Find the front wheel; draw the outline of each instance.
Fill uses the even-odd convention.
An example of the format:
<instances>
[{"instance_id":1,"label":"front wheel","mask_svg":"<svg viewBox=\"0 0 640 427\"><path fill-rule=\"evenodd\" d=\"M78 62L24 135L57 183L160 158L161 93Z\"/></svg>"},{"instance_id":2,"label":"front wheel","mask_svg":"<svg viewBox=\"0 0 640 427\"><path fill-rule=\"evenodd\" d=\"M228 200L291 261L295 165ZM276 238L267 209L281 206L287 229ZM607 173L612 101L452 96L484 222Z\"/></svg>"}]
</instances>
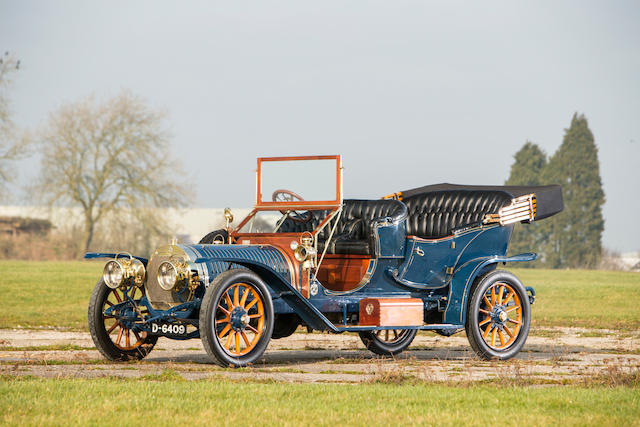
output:
<instances>
[{"instance_id":1,"label":"front wheel","mask_svg":"<svg viewBox=\"0 0 640 427\"><path fill-rule=\"evenodd\" d=\"M144 288L138 288L134 287L129 296L133 303L127 299L124 292L118 288L114 289L108 288L102 279L96 285L91 295L88 313L88 320L91 336L96 347L103 356L113 361L140 360L147 356L156 344L158 336L149 335L144 331L139 331L129 322L121 320L135 314L136 310L146 310L146 308L140 308L137 304L144 294ZM111 313L121 314L121 318L105 313L108 308L115 306L119 308Z\"/></svg>"},{"instance_id":2,"label":"front wheel","mask_svg":"<svg viewBox=\"0 0 640 427\"><path fill-rule=\"evenodd\" d=\"M397 354L403 351L411 344L417 333L417 329L387 329L385 330L367 331L359 332L359 335L366 348L376 354L380 355L389 356Z\"/></svg>"},{"instance_id":3,"label":"front wheel","mask_svg":"<svg viewBox=\"0 0 640 427\"><path fill-rule=\"evenodd\" d=\"M476 285L469 303L465 328L471 346L478 356L485 360L494 359L506 360L515 356L521 349L527 339L530 323L530 304L525 288L517 277L508 271L496 270L485 275Z\"/></svg>"},{"instance_id":4,"label":"front wheel","mask_svg":"<svg viewBox=\"0 0 640 427\"><path fill-rule=\"evenodd\" d=\"M273 330L274 318L272 301L267 287L258 275L248 270L234 269L225 272L216 277L206 290L201 307L199 321L201 338L206 351L216 362L222 366L242 367L254 362L263 354L269 342Z\"/></svg>"}]
</instances>

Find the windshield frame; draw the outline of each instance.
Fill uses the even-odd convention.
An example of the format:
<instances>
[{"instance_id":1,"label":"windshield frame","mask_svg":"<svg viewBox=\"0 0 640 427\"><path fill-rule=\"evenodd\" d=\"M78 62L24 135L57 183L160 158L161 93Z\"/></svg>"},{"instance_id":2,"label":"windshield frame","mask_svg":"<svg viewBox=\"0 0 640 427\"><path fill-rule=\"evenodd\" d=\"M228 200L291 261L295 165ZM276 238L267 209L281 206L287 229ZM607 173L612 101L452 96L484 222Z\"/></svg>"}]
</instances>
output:
<instances>
[{"instance_id":1,"label":"windshield frame","mask_svg":"<svg viewBox=\"0 0 640 427\"><path fill-rule=\"evenodd\" d=\"M262 157L257 159L256 182L256 200L255 209L264 210L276 210L300 208L306 208L329 209L342 205L343 198L342 189L342 164L340 155L323 155L319 156L302 156L280 157ZM287 203L261 200L262 182L262 163L266 162L283 161L298 161L301 160L336 160L336 196L335 200L310 200L286 202Z\"/></svg>"}]
</instances>

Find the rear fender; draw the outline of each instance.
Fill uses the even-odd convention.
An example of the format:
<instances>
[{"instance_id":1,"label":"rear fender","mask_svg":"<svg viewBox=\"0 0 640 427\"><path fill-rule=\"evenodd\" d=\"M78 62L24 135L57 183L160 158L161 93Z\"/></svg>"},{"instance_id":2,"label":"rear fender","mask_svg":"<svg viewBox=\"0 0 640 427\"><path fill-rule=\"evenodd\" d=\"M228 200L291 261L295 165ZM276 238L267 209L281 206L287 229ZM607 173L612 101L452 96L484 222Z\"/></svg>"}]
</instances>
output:
<instances>
[{"instance_id":1,"label":"rear fender","mask_svg":"<svg viewBox=\"0 0 640 427\"><path fill-rule=\"evenodd\" d=\"M524 253L510 257L502 256L483 257L471 260L459 267L454 273L450 286L447 305L445 309L443 322L454 324L465 324L466 316L467 306L472 285L476 279L488 271L495 269L498 263L534 261L538 255L534 253Z\"/></svg>"}]
</instances>

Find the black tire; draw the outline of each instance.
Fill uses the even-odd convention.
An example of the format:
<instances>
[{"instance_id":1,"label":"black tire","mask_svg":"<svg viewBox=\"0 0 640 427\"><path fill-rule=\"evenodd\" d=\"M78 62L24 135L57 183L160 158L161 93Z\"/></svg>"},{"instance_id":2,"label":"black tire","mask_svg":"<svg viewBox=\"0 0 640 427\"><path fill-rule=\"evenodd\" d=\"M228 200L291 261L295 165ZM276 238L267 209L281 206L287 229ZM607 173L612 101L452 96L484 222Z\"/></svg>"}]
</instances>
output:
<instances>
[{"instance_id":1,"label":"black tire","mask_svg":"<svg viewBox=\"0 0 640 427\"><path fill-rule=\"evenodd\" d=\"M224 367L242 367L252 363L262 356L267 347L272 334L274 321L273 306L268 288L259 276L250 270L240 269L234 269L222 273L216 277L206 290L200 311L199 320L200 333L203 346L215 362ZM234 293L226 299L229 291L235 292L236 286L244 288L244 292L251 289L245 306L250 306L254 298L259 301L245 311L240 299L240 304L236 304ZM248 317L260 315L260 308L263 314L255 320ZM245 349L238 348L242 343L246 343ZM219 341L227 337L225 345ZM245 314L249 323L244 324ZM251 337L251 344L246 340ZM230 349L232 344L235 350Z\"/></svg>"},{"instance_id":2,"label":"black tire","mask_svg":"<svg viewBox=\"0 0 640 427\"><path fill-rule=\"evenodd\" d=\"M114 319L105 319L104 314L107 305L107 301L111 299L110 303L114 303L113 298L117 295L122 299L120 290L115 290L108 288L101 278L96 285L91 295L88 311L88 321L90 333L94 343L99 352L106 358L113 361L141 360L149 354L158 340L158 336L150 335L145 332L135 333L127 329L122 326L116 325L110 334L107 329L106 321L112 325L118 322ZM121 345L123 337L125 333L129 335L133 334L133 338L137 341L131 345ZM141 298L143 290L137 289L136 292L141 293Z\"/></svg>"},{"instance_id":3,"label":"black tire","mask_svg":"<svg viewBox=\"0 0 640 427\"><path fill-rule=\"evenodd\" d=\"M472 289L471 298L468 305L465 328L468 339L472 348L479 357L486 360L494 359L505 360L512 358L519 352L526 341L529 332L531 312L529 300L524 286L514 274L503 270L495 270L488 273L478 280Z\"/></svg>"},{"instance_id":4,"label":"black tire","mask_svg":"<svg viewBox=\"0 0 640 427\"><path fill-rule=\"evenodd\" d=\"M389 330L369 331L359 332L359 335L366 348L376 354L386 356L395 355L405 350L411 343L414 339L417 333L417 329L399 329L395 330Z\"/></svg>"},{"instance_id":5,"label":"black tire","mask_svg":"<svg viewBox=\"0 0 640 427\"><path fill-rule=\"evenodd\" d=\"M457 329L436 329L432 331L438 334L445 337L449 337L460 331Z\"/></svg>"},{"instance_id":6,"label":"black tire","mask_svg":"<svg viewBox=\"0 0 640 427\"><path fill-rule=\"evenodd\" d=\"M220 229L211 232L206 235L200 240L198 244L212 244L216 238L219 242L220 241L222 236L222 240L224 243L228 243L228 233L226 229Z\"/></svg>"},{"instance_id":7,"label":"black tire","mask_svg":"<svg viewBox=\"0 0 640 427\"><path fill-rule=\"evenodd\" d=\"M292 335L297 329L300 324L300 320L298 316L294 313L287 313L283 314L277 314L275 318L273 330L271 338L274 339L278 339L288 337Z\"/></svg>"}]
</instances>

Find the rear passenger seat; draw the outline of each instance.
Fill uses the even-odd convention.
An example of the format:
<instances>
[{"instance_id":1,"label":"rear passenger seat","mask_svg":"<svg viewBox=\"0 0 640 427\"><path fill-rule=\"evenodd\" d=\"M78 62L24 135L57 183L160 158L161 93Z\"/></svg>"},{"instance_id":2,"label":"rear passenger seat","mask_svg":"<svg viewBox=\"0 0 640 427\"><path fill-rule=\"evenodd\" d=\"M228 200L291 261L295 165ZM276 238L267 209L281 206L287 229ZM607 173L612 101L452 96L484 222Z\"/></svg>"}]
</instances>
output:
<instances>
[{"instance_id":1,"label":"rear passenger seat","mask_svg":"<svg viewBox=\"0 0 640 427\"><path fill-rule=\"evenodd\" d=\"M390 199L368 200L347 199L343 201L344 207L336 230L327 250L328 254L346 254L373 255L374 246L373 224L388 217L394 222L406 220L406 235L429 239L436 239L451 235L455 230L466 226L479 225L486 214L497 213L500 208L510 204L512 196L502 191L452 190L423 193L399 201ZM278 232L301 232L314 230L330 211L314 211L311 220L303 223L297 222L289 218L284 221ZM318 236L318 249L322 251L331 231L333 223L326 226Z\"/></svg>"},{"instance_id":2,"label":"rear passenger seat","mask_svg":"<svg viewBox=\"0 0 640 427\"><path fill-rule=\"evenodd\" d=\"M468 226L480 224L486 214L497 213L500 208L511 203L511 196L503 191L453 190L428 192L405 198L401 201L407 206L408 214L406 225L407 236L415 236L427 239L433 239L445 237L453 234L454 230Z\"/></svg>"}]
</instances>

